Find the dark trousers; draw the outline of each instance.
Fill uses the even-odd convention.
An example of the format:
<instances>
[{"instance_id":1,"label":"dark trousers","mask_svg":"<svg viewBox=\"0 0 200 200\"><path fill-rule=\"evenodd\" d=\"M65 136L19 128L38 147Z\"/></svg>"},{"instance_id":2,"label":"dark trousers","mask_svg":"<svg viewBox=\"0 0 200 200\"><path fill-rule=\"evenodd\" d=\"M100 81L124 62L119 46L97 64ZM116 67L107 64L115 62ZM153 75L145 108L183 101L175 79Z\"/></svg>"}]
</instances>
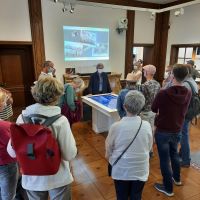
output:
<instances>
[{"instance_id":1,"label":"dark trousers","mask_svg":"<svg viewBox=\"0 0 200 200\"><path fill-rule=\"evenodd\" d=\"M134 200L141 200L143 188L144 188L145 182L137 180L133 181L115 180L114 180L116 192L117 200L129 200L127 199Z\"/></svg>"},{"instance_id":2,"label":"dark trousers","mask_svg":"<svg viewBox=\"0 0 200 200\"><path fill-rule=\"evenodd\" d=\"M179 154L182 160L182 164L185 165L190 165L190 159L191 161L190 152L190 144L189 131L190 121L185 119L183 125L182 129L181 142L181 148L179 152Z\"/></svg>"},{"instance_id":3,"label":"dark trousers","mask_svg":"<svg viewBox=\"0 0 200 200\"><path fill-rule=\"evenodd\" d=\"M169 133L156 131L155 136L155 140L156 142L159 155L160 163L160 167L163 178L163 184L165 187L166 191L171 192L173 192L173 187L172 176L176 181L180 181L180 162L177 147L178 149L178 143L180 142L181 134L182 133Z\"/></svg>"}]
</instances>

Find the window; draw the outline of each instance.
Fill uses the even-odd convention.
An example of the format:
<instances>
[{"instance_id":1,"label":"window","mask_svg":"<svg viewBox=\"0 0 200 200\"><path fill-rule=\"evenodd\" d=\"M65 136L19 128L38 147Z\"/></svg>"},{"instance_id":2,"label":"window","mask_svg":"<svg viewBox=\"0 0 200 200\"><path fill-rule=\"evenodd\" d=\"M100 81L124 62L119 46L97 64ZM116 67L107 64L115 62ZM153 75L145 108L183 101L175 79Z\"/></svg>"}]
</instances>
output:
<instances>
[{"instance_id":1,"label":"window","mask_svg":"<svg viewBox=\"0 0 200 200\"><path fill-rule=\"evenodd\" d=\"M178 50L178 58L177 63L184 64L186 64L188 60L194 60L196 67L197 70L200 70L200 47L193 47L189 46L191 47L179 47Z\"/></svg>"},{"instance_id":2,"label":"window","mask_svg":"<svg viewBox=\"0 0 200 200\"><path fill-rule=\"evenodd\" d=\"M188 60L190 60L194 57L192 56L193 54L193 49L192 47L188 47L184 48L185 47L181 48L183 47L179 48L178 53L178 63L182 64L186 64Z\"/></svg>"},{"instance_id":3,"label":"window","mask_svg":"<svg viewBox=\"0 0 200 200\"><path fill-rule=\"evenodd\" d=\"M133 47L133 63L134 63L140 59L143 60L143 55L144 47Z\"/></svg>"}]
</instances>

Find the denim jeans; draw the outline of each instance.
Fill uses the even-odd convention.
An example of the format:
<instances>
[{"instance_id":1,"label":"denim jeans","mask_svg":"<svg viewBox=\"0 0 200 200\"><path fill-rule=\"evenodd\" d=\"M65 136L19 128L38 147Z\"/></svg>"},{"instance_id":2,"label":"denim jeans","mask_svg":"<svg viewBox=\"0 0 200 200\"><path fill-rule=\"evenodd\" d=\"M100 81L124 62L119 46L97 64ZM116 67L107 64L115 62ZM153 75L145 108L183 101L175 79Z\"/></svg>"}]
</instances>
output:
<instances>
[{"instance_id":1,"label":"denim jeans","mask_svg":"<svg viewBox=\"0 0 200 200\"><path fill-rule=\"evenodd\" d=\"M15 197L17 184L18 178L18 167L16 163L11 163L9 164L0 166L0 200L13 200Z\"/></svg>"},{"instance_id":2,"label":"denim jeans","mask_svg":"<svg viewBox=\"0 0 200 200\"><path fill-rule=\"evenodd\" d=\"M27 193L29 200L47 200L49 199L48 196L50 197L50 200L70 200L72 199L71 194L71 184L61 187L57 188L47 191L33 191L27 190Z\"/></svg>"},{"instance_id":3,"label":"denim jeans","mask_svg":"<svg viewBox=\"0 0 200 200\"><path fill-rule=\"evenodd\" d=\"M141 200L143 188L144 188L145 182L137 180L130 181L120 180L114 180L116 192L117 200L128 200L130 197L130 200Z\"/></svg>"},{"instance_id":4,"label":"denim jeans","mask_svg":"<svg viewBox=\"0 0 200 200\"><path fill-rule=\"evenodd\" d=\"M181 133L174 133L162 132L156 131L155 136L155 138L159 155L161 173L163 177L163 185L164 185L167 192L173 192L173 185L172 176L176 181L180 181L180 164L178 152L177 149L179 141L180 143ZM171 166L170 164L171 162Z\"/></svg>"},{"instance_id":5,"label":"denim jeans","mask_svg":"<svg viewBox=\"0 0 200 200\"><path fill-rule=\"evenodd\" d=\"M184 123L183 124L181 138L181 148L179 154L182 160L182 164L185 165L189 165L190 163L191 158L190 157L190 146L189 131L190 121L185 119Z\"/></svg>"}]
</instances>

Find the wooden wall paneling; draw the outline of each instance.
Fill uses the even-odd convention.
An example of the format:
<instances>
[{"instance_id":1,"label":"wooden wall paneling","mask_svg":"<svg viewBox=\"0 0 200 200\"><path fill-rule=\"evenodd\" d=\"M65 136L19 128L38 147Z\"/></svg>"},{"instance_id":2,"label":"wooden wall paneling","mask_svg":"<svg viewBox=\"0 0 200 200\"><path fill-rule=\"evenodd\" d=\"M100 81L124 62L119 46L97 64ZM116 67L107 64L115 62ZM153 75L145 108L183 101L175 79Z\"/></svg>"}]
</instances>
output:
<instances>
[{"instance_id":1,"label":"wooden wall paneling","mask_svg":"<svg viewBox=\"0 0 200 200\"><path fill-rule=\"evenodd\" d=\"M135 15L135 11L133 11L127 10L128 27L128 30L126 32L126 40L125 57L125 68L124 79L128 73L132 71L133 67L132 69L133 61L133 48L134 32Z\"/></svg>"},{"instance_id":2,"label":"wooden wall paneling","mask_svg":"<svg viewBox=\"0 0 200 200\"><path fill-rule=\"evenodd\" d=\"M159 13L156 14L155 30L154 39L154 55L153 64L156 66L157 70L155 78L160 82L164 81L163 80L164 73L165 67L166 58L167 46L168 37L169 21L170 13L168 10L167 12Z\"/></svg>"},{"instance_id":3,"label":"wooden wall paneling","mask_svg":"<svg viewBox=\"0 0 200 200\"><path fill-rule=\"evenodd\" d=\"M33 51L33 56L35 72L35 77L38 78L39 73L40 75L42 65L45 60L45 52L44 43L43 24L42 15L41 0L28 0L29 6L30 21L32 37Z\"/></svg>"}]
</instances>

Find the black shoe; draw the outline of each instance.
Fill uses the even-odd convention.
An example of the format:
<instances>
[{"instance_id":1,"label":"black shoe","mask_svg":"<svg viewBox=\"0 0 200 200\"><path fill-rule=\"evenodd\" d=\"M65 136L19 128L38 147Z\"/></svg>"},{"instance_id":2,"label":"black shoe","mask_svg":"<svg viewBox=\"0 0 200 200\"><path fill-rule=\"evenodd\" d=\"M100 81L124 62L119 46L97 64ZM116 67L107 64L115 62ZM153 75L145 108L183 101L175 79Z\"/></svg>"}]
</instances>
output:
<instances>
[{"instance_id":1,"label":"black shoe","mask_svg":"<svg viewBox=\"0 0 200 200\"><path fill-rule=\"evenodd\" d=\"M182 162L181 161L180 166L183 168L189 168L190 166L190 162L189 164L185 164Z\"/></svg>"},{"instance_id":2,"label":"black shoe","mask_svg":"<svg viewBox=\"0 0 200 200\"><path fill-rule=\"evenodd\" d=\"M150 152L149 153L149 157L150 159L153 158L154 154L152 151Z\"/></svg>"},{"instance_id":3,"label":"black shoe","mask_svg":"<svg viewBox=\"0 0 200 200\"><path fill-rule=\"evenodd\" d=\"M161 192L168 196L169 197L171 197L175 195L173 194L175 193L171 192L166 191L166 190L163 184L155 183L154 186L154 188L160 192Z\"/></svg>"}]
</instances>

